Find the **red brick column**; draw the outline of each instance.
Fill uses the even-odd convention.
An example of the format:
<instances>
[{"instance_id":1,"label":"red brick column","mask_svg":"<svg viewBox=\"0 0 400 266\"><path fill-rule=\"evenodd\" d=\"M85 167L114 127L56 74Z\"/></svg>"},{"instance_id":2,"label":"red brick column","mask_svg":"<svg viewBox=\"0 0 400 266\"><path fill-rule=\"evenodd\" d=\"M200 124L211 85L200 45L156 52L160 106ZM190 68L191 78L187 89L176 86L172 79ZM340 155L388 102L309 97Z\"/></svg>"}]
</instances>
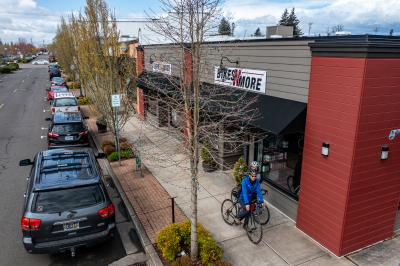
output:
<instances>
[{"instance_id":1,"label":"red brick column","mask_svg":"<svg viewBox=\"0 0 400 266\"><path fill-rule=\"evenodd\" d=\"M342 42L336 39L334 43L323 41L310 44L313 55L311 69L301 184L297 220L297 227L339 256L343 255L392 236L399 202L400 180L400 135L393 140L388 139L390 131L400 127L400 112L398 106L400 99L400 40L388 39L381 43L381 39L374 40L370 35L353 43L348 40ZM389 147L389 160L381 160L381 147L385 145ZM329 156L321 155L322 142L329 143Z\"/></svg>"},{"instance_id":2,"label":"red brick column","mask_svg":"<svg viewBox=\"0 0 400 266\"><path fill-rule=\"evenodd\" d=\"M138 78L143 73L145 69L144 54L144 50L142 47L138 46L137 48L136 71ZM137 87L137 101L136 110L141 118L143 119L145 118L144 97L144 93L142 88Z\"/></svg>"}]
</instances>

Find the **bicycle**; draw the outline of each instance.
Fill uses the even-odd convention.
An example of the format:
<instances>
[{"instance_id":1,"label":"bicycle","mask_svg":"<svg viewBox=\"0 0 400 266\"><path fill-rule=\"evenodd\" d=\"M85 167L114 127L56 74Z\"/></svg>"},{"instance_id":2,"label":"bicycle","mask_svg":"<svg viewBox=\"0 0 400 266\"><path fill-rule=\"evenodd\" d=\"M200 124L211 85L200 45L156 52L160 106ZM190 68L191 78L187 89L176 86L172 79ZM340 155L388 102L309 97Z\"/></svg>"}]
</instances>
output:
<instances>
[{"instance_id":1,"label":"bicycle","mask_svg":"<svg viewBox=\"0 0 400 266\"><path fill-rule=\"evenodd\" d=\"M248 223L246 228L246 232L249 239L252 243L257 244L261 241L263 233L262 225L258 219L258 214L262 209L259 204L255 203L251 203L250 207L250 211L248 219ZM221 206L221 214L224 221L229 225L233 225L236 219L238 211L240 207L238 202L234 202L230 199L225 199Z\"/></svg>"},{"instance_id":2,"label":"bicycle","mask_svg":"<svg viewBox=\"0 0 400 266\"><path fill-rule=\"evenodd\" d=\"M270 213L269 209L265 203L265 208L262 208L260 212L260 213L257 214L257 217L259 221L262 225L266 225L269 222L270 218ZM241 189L241 185L239 184L238 186L234 187L231 191L231 201L238 204L240 195ZM260 189L264 197L268 192L266 189Z\"/></svg>"},{"instance_id":3,"label":"bicycle","mask_svg":"<svg viewBox=\"0 0 400 266\"><path fill-rule=\"evenodd\" d=\"M289 175L287 178L287 185L290 192L291 193L295 195L298 195L300 190L300 184L295 186L294 183L294 177L293 175Z\"/></svg>"}]
</instances>

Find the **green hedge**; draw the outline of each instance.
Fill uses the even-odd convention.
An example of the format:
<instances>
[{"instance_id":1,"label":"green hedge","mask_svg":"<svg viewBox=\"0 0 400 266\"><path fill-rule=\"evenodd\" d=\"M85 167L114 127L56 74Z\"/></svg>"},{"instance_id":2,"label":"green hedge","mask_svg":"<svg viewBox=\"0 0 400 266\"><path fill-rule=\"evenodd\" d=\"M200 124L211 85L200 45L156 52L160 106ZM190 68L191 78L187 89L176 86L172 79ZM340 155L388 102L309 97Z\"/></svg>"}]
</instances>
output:
<instances>
[{"instance_id":1,"label":"green hedge","mask_svg":"<svg viewBox=\"0 0 400 266\"><path fill-rule=\"evenodd\" d=\"M10 71L14 71L19 69L19 65L16 63L10 63L6 66L12 70Z\"/></svg>"},{"instance_id":2,"label":"green hedge","mask_svg":"<svg viewBox=\"0 0 400 266\"><path fill-rule=\"evenodd\" d=\"M12 71L9 67L5 66L4 67L0 67L0 73L5 74L13 72Z\"/></svg>"},{"instance_id":3,"label":"green hedge","mask_svg":"<svg viewBox=\"0 0 400 266\"><path fill-rule=\"evenodd\" d=\"M167 260L171 262L176 259L176 254L180 253L183 249L188 255L190 250L191 224L189 220L187 220L182 223L178 224L173 224L166 227L157 235L157 245L163 255ZM210 265L214 265L220 263L222 258L223 253L222 249L218 245L212 238L209 232L200 224L198 224L198 241L199 255L201 260L203 264Z\"/></svg>"}]
</instances>

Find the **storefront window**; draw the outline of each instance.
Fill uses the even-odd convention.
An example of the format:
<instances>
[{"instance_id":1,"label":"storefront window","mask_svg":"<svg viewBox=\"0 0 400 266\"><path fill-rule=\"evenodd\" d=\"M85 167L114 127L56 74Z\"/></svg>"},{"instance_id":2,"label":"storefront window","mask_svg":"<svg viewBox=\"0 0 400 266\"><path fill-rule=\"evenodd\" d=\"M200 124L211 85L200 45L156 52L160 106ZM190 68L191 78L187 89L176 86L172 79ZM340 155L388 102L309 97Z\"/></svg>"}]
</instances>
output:
<instances>
[{"instance_id":1,"label":"storefront window","mask_svg":"<svg viewBox=\"0 0 400 266\"><path fill-rule=\"evenodd\" d=\"M261 175L264 180L296 199L297 199L300 186L301 163L302 144L302 134L291 134L293 135L281 136L270 136L260 141L256 142L255 149L255 154L257 151L257 157L254 157L261 163Z\"/></svg>"}]
</instances>

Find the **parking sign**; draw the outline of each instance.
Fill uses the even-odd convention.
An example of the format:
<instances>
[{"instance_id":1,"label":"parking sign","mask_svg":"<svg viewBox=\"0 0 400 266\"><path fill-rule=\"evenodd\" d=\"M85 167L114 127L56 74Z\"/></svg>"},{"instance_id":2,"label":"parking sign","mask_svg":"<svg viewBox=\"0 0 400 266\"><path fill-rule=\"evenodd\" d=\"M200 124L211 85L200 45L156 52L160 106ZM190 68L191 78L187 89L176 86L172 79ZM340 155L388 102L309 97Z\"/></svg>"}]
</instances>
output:
<instances>
[{"instance_id":1,"label":"parking sign","mask_svg":"<svg viewBox=\"0 0 400 266\"><path fill-rule=\"evenodd\" d=\"M120 107L120 95L118 94L113 94L111 98L112 107Z\"/></svg>"}]
</instances>

